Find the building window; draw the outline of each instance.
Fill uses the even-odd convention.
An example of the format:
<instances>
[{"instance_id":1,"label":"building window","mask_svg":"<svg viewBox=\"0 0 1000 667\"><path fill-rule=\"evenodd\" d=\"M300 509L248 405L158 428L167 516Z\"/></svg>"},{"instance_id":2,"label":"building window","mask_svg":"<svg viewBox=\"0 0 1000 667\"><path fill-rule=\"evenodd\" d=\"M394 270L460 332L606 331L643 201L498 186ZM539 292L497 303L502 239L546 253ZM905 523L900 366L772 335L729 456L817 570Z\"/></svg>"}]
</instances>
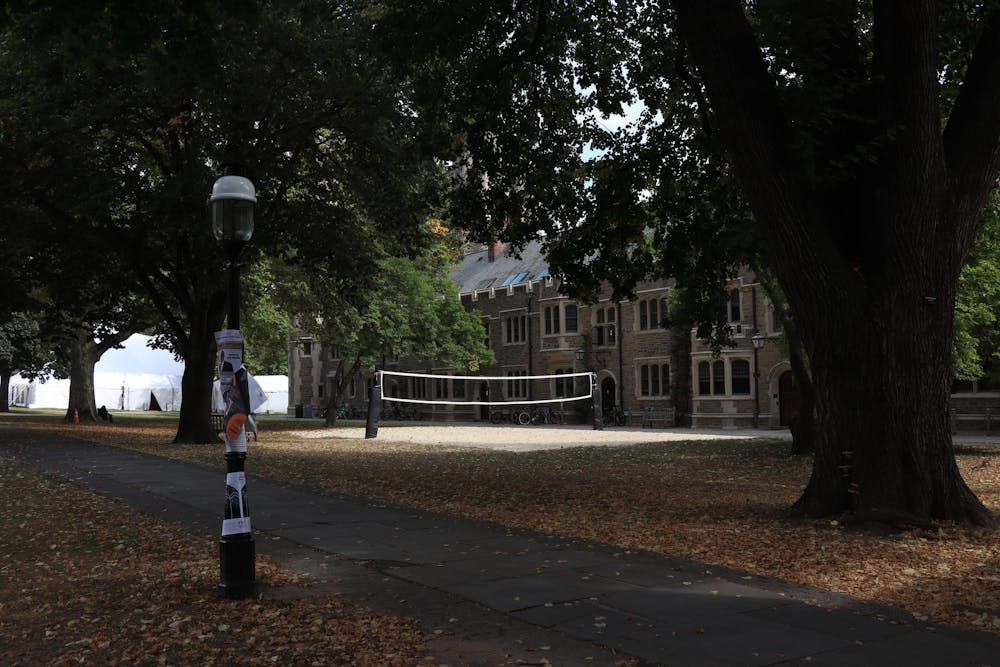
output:
<instances>
[{"instance_id":1,"label":"building window","mask_svg":"<svg viewBox=\"0 0 1000 667\"><path fill-rule=\"evenodd\" d=\"M435 378L435 399L445 399L449 398L448 393L448 386L449 380L445 378Z\"/></svg>"},{"instance_id":2,"label":"building window","mask_svg":"<svg viewBox=\"0 0 1000 667\"><path fill-rule=\"evenodd\" d=\"M463 399L466 397L465 386L465 380L460 379L452 380L452 394L453 398L458 399Z\"/></svg>"},{"instance_id":3,"label":"building window","mask_svg":"<svg viewBox=\"0 0 1000 667\"><path fill-rule=\"evenodd\" d=\"M411 394L412 398L420 399L427 398L427 378L421 378L411 378L412 384L412 389Z\"/></svg>"},{"instance_id":4,"label":"building window","mask_svg":"<svg viewBox=\"0 0 1000 667\"><path fill-rule=\"evenodd\" d=\"M784 316L782 309L773 304L770 305L771 323L771 331L774 333L781 333L783 326Z\"/></svg>"},{"instance_id":5,"label":"building window","mask_svg":"<svg viewBox=\"0 0 1000 667\"><path fill-rule=\"evenodd\" d=\"M713 362L703 361L698 364L698 395L726 395L725 378L725 361L718 360Z\"/></svg>"},{"instance_id":6,"label":"building window","mask_svg":"<svg viewBox=\"0 0 1000 667\"><path fill-rule=\"evenodd\" d=\"M527 371L509 371L506 373L507 381L507 398L518 399L527 397Z\"/></svg>"},{"instance_id":7,"label":"building window","mask_svg":"<svg viewBox=\"0 0 1000 667\"><path fill-rule=\"evenodd\" d=\"M572 369L556 369L553 374L560 375L565 375L565 377L556 377L553 381L553 396L557 398L571 396L573 393L573 381L574 379L571 375Z\"/></svg>"},{"instance_id":8,"label":"building window","mask_svg":"<svg viewBox=\"0 0 1000 667\"><path fill-rule=\"evenodd\" d=\"M507 344L522 343L527 340L526 331L526 317L522 314L520 315L509 316L505 318L505 328L506 336L505 340Z\"/></svg>"},{"instance_id":9,"label":"building window","mask_svg":"<svg viewBox=\"0 0 1000 667\"><path fill-rule=\"evenodd\" d=\"M725 362L720 360L712 363L712 391L713 395L723 395L726 393L725 388Z\"/></svg>"},{"instance_id":10,"label":"building window","mask_svg":"<svg viewBox=\"0 0 1000 667\"><path fill-rule=\"evenodd\" d=\"M705 361L698 364L698 375L699 387L698 391L699 395L707 395L711 394L711 366L709 362Z\"/></svg>"},{"instance_id":11,"label":"building window","mask_svg":"<svg viewBox=\"0 0 1000 667\"><path fill-rule=\"evenodd\" d=\"M559 306L549 306L544 308L544 331L545 335L560 334L560 310Z\"/></svg>"},{"instance_id":12,"label":"building window","mask_svg":"<svg viewBox=\"0 0 1000 667\"><path fill-rule=\"evenodd\" d=\"M735 323L742 322L740 300L740 289L731 289L729 295L729 321Z\"/></svg>"},{"instance_id":13,"label":"building window","mask_svg":"<svg viewBox=\"0 0 1000 667\"><path fill-rule=\"evenodd\" d=\"M565 323L565 331L568 333L576 333L578 330L578 310L576 304L566 304L564 309Z\"/></svg>"},{"instance_id":14,"label":"building window","mask_svg":"<svg viewBox=\"0 0 1000 667\"><path fill-rule=\"evenodd\" d=\"M737 395L750 395L750 361L737 359L731 362L731 380L732 394Z\"/></svg>"},{"instance_id":15,"label":"building window","mask_svg":"<svg viewBox=\"0 0 1000 667\"><path fill-rule=\"evenodd\" d=\"M640 394L643 396L668 396L670 384L669 377L669 364L644 364L640 366Z\"/></svg>"},{"instance_id":16,"label":"building window","mask_svg":"<svg viewBox=\"0 0 1000 667\"><path fill-rule=\"evenodd\" d=\"M323 399L324 395L325 386L324 384L320 384L319 386L318 384L318 397Z\"/></svg>"},{"instance_id":17,"label":"building window","mask_svg":"<svg viewBox=\"0 0 1000 667\"><path fill-rule=\"evenodd\" d=\"M639 330L652 330L662 328L663 323L668 314L666 298L659 298L645 299L638 302L639 314Z\"/></svg>"},{"instance_id":18,"label":"building window","mask_svg":"<svg viewBox=\"0 0 1000 667\"><path fill-rule=\"evenodd\" d=\"M302 346L303 354L307 356L311 355L312 351L312 343L309 341L303 341Z\"/></svg>"},{"instance_id":19,"label":"building window","mask_svg":"<svg viewBox=\"0 0 1000 667\"><path fill-rule=\"evenodd\" d=\"M614 346L616 339L616 328L615 324L616 318L614 307L601 307L596 310L595 343L598 346Z\"/></svg>"}]
</instances>

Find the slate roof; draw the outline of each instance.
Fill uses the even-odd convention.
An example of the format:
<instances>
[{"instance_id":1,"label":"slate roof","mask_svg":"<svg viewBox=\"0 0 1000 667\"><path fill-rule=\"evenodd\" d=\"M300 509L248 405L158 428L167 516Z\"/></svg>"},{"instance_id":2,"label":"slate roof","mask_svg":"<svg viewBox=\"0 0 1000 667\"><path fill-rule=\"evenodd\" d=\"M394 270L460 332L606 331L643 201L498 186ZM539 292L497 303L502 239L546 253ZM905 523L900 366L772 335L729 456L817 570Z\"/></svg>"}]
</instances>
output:
<instances>
[{"instance_id":1,"label":"slate roof","mask_svg":"<svg viewBox=\"0 0 1000 667\"><path fill-rule=\"evenodd\" d=\"M460 294L466 294L478 291L538 281L548 275L548 263L541 250L541 243L533 242L522 250L519 258L509 255L506 247L493 262L489 262L487 247L464 256L457 267L452 272L451 277Z\"/></svg>"}]
</instances>

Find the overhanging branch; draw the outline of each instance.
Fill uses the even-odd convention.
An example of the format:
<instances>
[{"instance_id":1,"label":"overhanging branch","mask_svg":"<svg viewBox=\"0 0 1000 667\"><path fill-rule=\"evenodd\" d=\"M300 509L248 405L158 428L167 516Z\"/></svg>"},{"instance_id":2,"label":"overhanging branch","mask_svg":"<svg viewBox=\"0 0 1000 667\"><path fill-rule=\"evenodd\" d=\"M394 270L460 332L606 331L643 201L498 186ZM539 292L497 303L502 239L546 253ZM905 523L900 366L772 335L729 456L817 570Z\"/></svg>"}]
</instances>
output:
<instances>
[{"instance_id":1,"label":"overhanging branch","mask_svg":"<svg viewBox=\"0 0 1000 667\"><path fill-rule=\"evenodd\" d=\"M944 132L944 149L954 201L961 211L971 213L967 218L976 218L1000 175L1000 73L1000 9L994 9L990 14L975 50L959 95ZM958 230L967 232L966 247L971 244L974 230Z\"/></svg>"}]
</instances>

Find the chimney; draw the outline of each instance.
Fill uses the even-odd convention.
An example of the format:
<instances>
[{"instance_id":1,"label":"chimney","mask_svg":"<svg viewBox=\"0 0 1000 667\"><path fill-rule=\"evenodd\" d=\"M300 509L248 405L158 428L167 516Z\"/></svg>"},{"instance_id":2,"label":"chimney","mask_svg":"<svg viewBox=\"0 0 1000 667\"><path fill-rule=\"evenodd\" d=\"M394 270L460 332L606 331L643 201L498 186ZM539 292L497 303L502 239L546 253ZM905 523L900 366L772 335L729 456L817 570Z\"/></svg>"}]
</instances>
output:
<instances>
[{"instance_id":1,"label":"chimney","mask_svg":"<svg viewBox=\"0 0 1000 667\"><path fill-rule=\"evenodd\" d=\"M488 246L488 261L491 262L495 261L505 247L505 243L501 241L495 241Z\"/></svg>"}]
</instances>

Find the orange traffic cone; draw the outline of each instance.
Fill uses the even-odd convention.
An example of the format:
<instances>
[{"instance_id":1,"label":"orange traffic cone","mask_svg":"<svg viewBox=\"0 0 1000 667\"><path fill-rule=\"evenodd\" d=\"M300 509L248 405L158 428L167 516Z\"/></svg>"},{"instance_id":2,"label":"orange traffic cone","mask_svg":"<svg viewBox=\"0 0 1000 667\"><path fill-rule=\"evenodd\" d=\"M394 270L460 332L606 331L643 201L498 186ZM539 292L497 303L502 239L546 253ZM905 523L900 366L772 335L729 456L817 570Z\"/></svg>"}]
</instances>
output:
<instances>
[{"instance_id":1,"label":"orange traffic cone","mask_svg":"<svg viewBox=\"0 0 1000 667\"><path fill-rule=\"evenodd\" d=\"M79 423L80 421L78 410L79 409L74 409L74 413L73 422L75 423Z\"/></svg>"}]
</instances>

